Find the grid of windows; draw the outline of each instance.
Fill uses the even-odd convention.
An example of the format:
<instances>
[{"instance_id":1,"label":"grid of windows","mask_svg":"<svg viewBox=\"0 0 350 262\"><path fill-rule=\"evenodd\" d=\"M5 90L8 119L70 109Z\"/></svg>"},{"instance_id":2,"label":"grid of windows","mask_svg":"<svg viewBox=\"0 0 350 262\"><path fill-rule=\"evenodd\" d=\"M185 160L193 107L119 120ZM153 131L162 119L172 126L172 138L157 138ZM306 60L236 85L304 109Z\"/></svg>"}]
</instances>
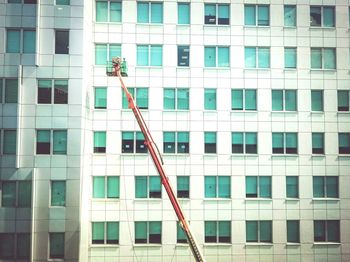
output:
<instances>
[{"instance_id":1,"label":"grid of windows","mask_svg":"<svg viewBox=\"0 0 350 262\"><path fill-rule=\"evenodd\" d=\"M204 7L205 16L204 19L204 24L223 25L229 25L230 21L230 5L226 4L205 4Z\"/></svg>"},{"instance_id":2,"label":"grid of windows","mask_svg":"<svg viewBox=\"0 0 350 262\"><path fill-rule=\"evenodd\" d=\"M161 186L161 181L160 176L135 176L135 198L161 198L161 191L162 193Z\"/></svg>"},{"instance_id":3,"label":"grid of windows","mask_svg":"<svg viewBox=\"0 0 350 262\"><path fill-rule=\"evenodd\" d=\"M163 3L155 2L147 2L139 1L141 2L137 2L137 22L140 23L146 23L159 24L163 23Z\"/></svg>"},{"instance_id":4,"label":"grid of windows","mask_svg":"<svg viewBox=\"0 0 350 262\"><path fill-rule=\"evenodd\" d=\"M139 132L125 131L127 132L122 132L122 153L147 153L147 148L145 144L145 139L142 133L143 132Z\"/></svg>"},{"instance_id":5,"label":"grid of windows","mask_svg":"<svg viewBox=\"0 0 350 262\"><path fill-rule=\"evenodd\" d=\"M270 48L268 47L245 47L245 67L248 68L270 68Z\"/></svg>"},{"instance_id":6,"label":"grid of windows","mask_svg":"<svg viewBox=\"0 0 350 262\"><path fill-rule=\"evenodd\" d=\"M93 191L92 189L93 198L99 198L116 199L120 197L120 177L118 176L106 176L108 177L102 176L93 176Z\"/></svg>"},{"instance_id":7,"label":"grid of windows","mask_svg":"<svg viewBox=\"0 0 350 262\"><path fill-rule=\"evenodd\" d=\"M15 259L20 260L28 260L30 257L30 234L28 233L0 233L0 259L9 260L14 261Z\"/></svg>"},{"instance_id":8,"label":"grid of windows","mask_svg":"<svg viewBox=\"0 0 350 262\"><path fill-rule=\"evenodd\" d=\"M67 130L37 130L36 133L36 154L50 154L63 155L67 154Z\"/></svg>"},{"instance_id":9,"label":"grid of windows","mask_svg":"<svg viewBox=\"0 0 350 262\"><path fill-rule=\"evenodd\" d=\"M206 243L231 243L231 221L204 221L205 244Z\"/></svg>"},{"instance_id":10,"label":"grid of windows","mask_svg":"<svg viewBox=\"0 0 350 262\"><path fill-rule=\"evenodd\" d=\"M6 31L6 52L9 53L35 53L36 51L36 33L35 29L26 29L8 28Z\"/></svg>"},{"instance_id":11,"label":"grid of windows","mask_svg":"<svg viewBox=\"0 0 350 262\"><path fill-rule=\"evenodd\" d=\"M253 111L257 110L257 90L255 89L232 89L231 92L231 109L234 110L246 110Z\"/></svg>"},{"instance_id":12,"label":"grid of windows","mask_svg":"<svg viewBox=\"0 0 350 262\"><path fill-rule=\"evenodd\" d=\"M148 221L150 222L142 221L138 221L136 222L135 223L135 244L141 244L145 243L150 244L161 244L162 228L162 222L160 221Z\"/></svg>"},{"instance_id":13,"label":"grid of windows","mask_svg":"<svg viewBox=\"0 0 350 262\"><path fill-rule=\"evenodd\" d=\"M121 2L108 0L109 1L96 1L96 22L121 22L122 16L122 6Z\"/></svg>"},{"instance_id":14,"label":"grid of windows","mask_svg":"<svg viewBox=\"0 0 350 262\"><path fill-rule=\"evenodd\" d=\"M37 103L40 104L67 104L68 102L68 80L62 79L50 80L52 79L39 79L37 85L38 85L38 89Z\"/></svg>"},{"instance_id":15,"label":"grid of windows","mask_svg":"<svg viewBox=\"0 0 350 262\"><path fill-rule=\"evenodd\" d=\"M163 132L163 152L166 153L189 153L189 138L190 140L189 132Z\"/></svg>"},{"instance_id":16,"label":"grid of windows","mask_svg":"<svg viewBox=\"0 0 350 262\"><path fill-rule=\"evenodd\" d=\"M272 221L246 221L246 242L253 242L268 243L272 243Z\"/></svg>"},{"instance_id":17,"label":"grid of windows","mask_svg":"<svg viewBox=\"0 0 350 262\"><path fill-rule=\"evenodd\" d=\"M32 181L27 180L17 181L10 180L8 181L2 181L1 184L1 206L4 207L31 207L32 184Z\"/></svg>"},{"instance_id":18,"label":"grid of windows","mask_svg":"<svg viewBox=\"0 0 350 262\"><path fill-rule=\"evenodd\" d=\"M205 198L230 198L231 196L231 177L229 176L206 176L204 177L205 185L204 190Z\"/></svg>"},{"instance_id":19,"label":"grid of windows","mask_svg":"<svg viewBox=\"0 0 350 262\"><path fill-rule=\"evenodd\" d=\"M339 178L336 176L313 176L313 197L318 198L338 198L339 196Z\"/></svg>"},{"instance_id":20,"label":"grid of windows","mask_svg":"<svg viewBox=\"0 0 350 262\"><path fill-rule=\"evenodd\" d=\"M107 65L110 60L111 62L113 57L121 57L121 45L119 44L103 44L97 43L99 44L95 44L95 65Z\"/></svg>"},{"instance_id":21,"label":"grid of windows","mask_svg":"<svg viewBox=\"0 0 350 262\"><path fill-rule=\"evenodd\" d=\"M244 24L247 26L269 26L270 22L270 15L269 6L267 5L244 5Z\"/></svg>"},{"instance_id":22,"label":"grid of windows","mask_svg":"<svg viewBox=\"0 0 350 262\"><path fill-rule=\"evenodd\" d=\"M232 144L231 146L232 150L232 154L257 154L257 133L255 132L232 132L231 136Z\"/></svg>"},{"instance_id":23,"label":"grid of windows","mask_svg":"<svg viewBox=\"0 0 350 262\"><path fill-rule=\"evenodd\" d=\"M272 196L272 180L271 176L246 176L246 181L245 179L246 185L246 197L249 198L271 198Z\"/></svg>"},{"instance_id":24,"label":"grid of windows","mask_svg":"<svg viewBox=\"0 0 350 262\"><path fill-rule=\"evenodd\" d=\"M315 220L314 223L314 241L317 242L332 242L339 243L340 241L340 225L339 220Z\"/></svg>"},{"instance_id":25,"label":"grid of windows","mask_svg":"<svg viewBox=\"0 0 350 262\"><path fill-rule=\"evenodd\" d=\"M119 244L119 222L92 222L92 244Z\"/></svg>"},{"instance_id":26,"label":"grid of windows","mask_svg":"<svg viewBox=\"0 0 350 262\"><path fill-rule=\"evenodd\" d=\"M297 154L298 152L298 140L297 133L279 133L275 132L277 133L272 133L272 153L275 154Z\"/></svg>"},{"instance_id":27,"label":"grid of windows","mask_svg":"<svg viewBox=\"0 0 350 262\"><path fill-rule=\"evenodd\" d=\"M164 88L163 93L163 101L164 109L169 110L188 110L189 108L189 88Z\"/></svg>"}]
</instances>

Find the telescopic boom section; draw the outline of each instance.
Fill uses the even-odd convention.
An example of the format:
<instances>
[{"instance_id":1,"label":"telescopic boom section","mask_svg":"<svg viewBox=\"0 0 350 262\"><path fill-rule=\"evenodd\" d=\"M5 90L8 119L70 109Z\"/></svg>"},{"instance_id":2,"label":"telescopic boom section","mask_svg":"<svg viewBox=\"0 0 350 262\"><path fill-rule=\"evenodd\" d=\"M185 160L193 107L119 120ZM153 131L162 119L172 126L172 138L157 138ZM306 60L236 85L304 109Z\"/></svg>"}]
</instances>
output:
<instances>
[{"instance_id":1,"label":"telescopic boom section","mask_svg":"<svg viewBox=\"0 0 350 262\"><path fill-rule=\"evenodd\" d=\"M163 168L161 158L159 152L141 113L134 100L124 83L122 77L126 73L123 70L123 63L119 57L117 58L113 58L113 68L112 75L118 77L120 81L123 90L125 94L128 101L128 107L132 110L145 139L145 144L147 147L158 172L161 178L161 181L168 195L175 212L178 218L180 224L187 238L190 247L196 261L199 262L206 262L199 248L196 240L190 229L188 222L186 220L180 205L176 197Z\"/></svg>"}]
</instances>

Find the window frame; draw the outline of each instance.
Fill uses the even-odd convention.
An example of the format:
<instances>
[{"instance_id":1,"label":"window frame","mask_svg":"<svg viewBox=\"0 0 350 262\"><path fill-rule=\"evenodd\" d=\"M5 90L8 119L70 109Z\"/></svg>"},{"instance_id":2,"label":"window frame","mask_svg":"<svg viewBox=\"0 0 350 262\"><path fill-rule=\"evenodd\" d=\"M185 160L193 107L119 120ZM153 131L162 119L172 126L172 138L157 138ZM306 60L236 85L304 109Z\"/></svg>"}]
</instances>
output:
<instances>
[{"instance_id":1,"label":"window frame","mask_svg":"<svg viewBox=\"0 0 350 262\"><path fill-rule=\"evenodd\" d=\"M310 9L309 13L310 17L310 28L335 28L336 26L336 13L335 6L329 5L310 5ZM332 9L333 13L332 15L333 19L332 24L334 25L329 26L325 25L325 9L327 8ZM320 10L320 24L313 24L314 19L313 21L312 13L311 13L313 8L319 8Z\"/></svg>"},{"instance_id":2,"label":"window frame","mask_svg":"<svg viewBox=\"0 0 350 262\"><path fill-rule=\"evenodd\" d=\"M208 220L209 221L204 221L204 242L207 243L224 243L228 244L232 243L232 228L231 221L222 220L218 221L214 221ZM227 232L229 236L224 236L220 235L220 232L223 226L228 226L228 232ZM214 235L209 235L208 237L208 233L212 233L207 231L209 226L210 225L214 225L215 229Z\"/></svg>"},{"instance_id":3,"label":"window frame","mask_svg":"<svg viewBox=\"0 0 350 262\"><path fill-rule=\"evenodd\" d=\"M246 220L246 243L273 243L273 221L271 220ZM255 233L255 237L257 238L250 240L248 240L248 225L253 225L254 222L255 226L254 226L256 230ZM261 239L262 232L262 226L263 223L272 231L268 232L264 232L268 234L268 239Z\"/></svg>"},{"instance_id":4,"label":"window frame","mask_svg":"<svg viewBox=\"0 0 350 262\"><path fill-rule=\"evenodd\" d=\"M244 4L244 26L247 27L256 27L254 26L263 27L269 27L271 18L270 5L268 4ZM262 7L268 8L268 17L267 24L259 24L259 8L263 8ZM254 24L249 24L247 19L246 18L247 12L249 7L254 7Z\"/></svg>"},{"instance_id":5,"label":"window frame","mask_svg":"<svg viewBox=\"0 0 350 262\"><path fill-rule=\"evenodd\" d=\"M313 70L328 70L332 71L337 70L337 48L335 47L310 47L310 69ZM334 60L334 67L331 67L327 66L326 68L325 53L327 51L332 51ZM316 61L318 62L317 65L313 65L313 57L318 54L315 53L316 51L319 52L319 53L321 57L320 58L316 57L321 61ZM320 63L321 64L319 68L318 63Z\"/></svg>"},{"instance_id":6,"label":"window frame","mask_svg":"<svg viewBox=\"0 0 350 262\"><path fill-rule=\"evenodd\" d=\"M188 88L164 88L163 91L163 109L169 111L167 110L171 111L175 110L176 111L188 111L190 108L190 89ZM174 105L175 106L167 105L166 104L166 93L165 91L173 92L174 96L170 98L167 99L171 100L169 99L174 100L170 103ZM186 94L186 99L182 99L186 102L185 103L183 106L180 106L184 108L179 108L181 96L181 92L184 92L185 96Z\"/></svg>"},{"instance_id":7,"label":"window frame","mask_svg":"<svg viewBox=\"0 0 350 262\"><path fill-rule=\"evenodd\" d=\"M338 135L338 154L341 155L346 154L346 155L350 154L350 132L339 132ZM341 137L345 137L345 143L344 141L345 146L343 146L341 145L342 141Z\"/></svg>"},{"instance_id":8,"label":"window frame","mask_svg":"<svg viewBox=\"0 0 350 262\"><path fill-rule=\"evenodd\" d=\"M318 199L318 198L325 199L338 199L339 197L339 176L313 176L312 178L313 192L313 198ZM335 195L328 191L332 191L332 187L333 185L333 190L335 190ZM320 188L316 188L319 184ZM331 183L335 181L335 184ZM317 181L322 183L316 183L318 182ZM316 191L321 191L322 192L318 192Z\"/></svg>"},{"instance_id":9,"label":"window frame","mask_svg":"<svg viewBox=\"0 0 350 262\"><path fill-rule=\"evenodd\" d=\"M31 208L32 206L32 196L33 192L32 185L32 180L1 180L0 182L1 192L0 207L19 208ZM4 205L4 192L4 184L8 183L6 184L12 184L12 185L14 192L13 191L11 195L12 197L11 201L13 202L9 205ZM27 193L23 191L25 190L19 190L22 189L20 185L24 185L29 186L29 195L22 196L20 192Z\"/></svg>"},{"instance_id":10,"label":"window frame","mask_svg":"<svg viewBox=\"0 0 350 262\"><path fill-rule=\"evenodd\" d=\"M230 9L230 4L225 3L204 3L204 25L227 26L231 25L230 24L230 18L231 14ZM228 12L228 18L224 18L222 17L220 18L220 7L226 7ZM206 15L207 9L208 6L214 6L215 10L215 14L214 16ZM214 23L211 22L211 19L215 19ZM220 19L226 19L228 20L221 20L221 22L220 23Z\"/></svg>"},{"instance_id":11,"label":"window frame","mask_svg":"<svg viewBox=\"0 0 350 262\"><path fill-rule=\"evenodd\" d=\"M244 68L247 69L254 69L259 70L257 69L269 70L271 67L271 48L268 46L244 46L244 52L245 64ZM251 52L254 48L254 65L250 65L249 59L247 62L247 56L249 49ZM263 57L262 55L267 55L268 61L264 61L267 62L265 67L262 63L261 61ZM263 51L267 51L267 54L264 54Z\"/></svg>"},{"instance_id":12,"label":"window frame","mask_svg":"<svg viewBox=\"0 0 350 262\"><path fill-rule=\"evenodd\" d=\"M5 53L18 54L36 54L36 28L26 28L8 27L7 26L6 31L6 32ZM9 41L9 37L8 33L9 31L16 32L18 32L18 43L16 43L16 50L18 51L11 51L9 47L12 44L7 41ZM25 33L27 32L34 32L34 39L33 37L34 42L26 44L25 39ZM29 50L25 51L28 47L29 44ZM32 47L33 48L35 49L33 51Z\"/></svg>"},{"instance_id":13,"label":"window frame","mask_svg":"<svg viewBox=\"0 0 350 262\"><path fill-rule=\"evenodd\" d=\"M220 199L231 199L232 195L231 191L231 176L221 176L205 175L204 178L204 198L207 199L217 198ZM214 195L210 195L213 193L209 191L211 186L215 186L214 191ZM211 182L215 182L213 183L215 184L211 184L207 183L210 182L209 180L216 180ZM229 184L228 185L223 182L228 182L224 180L228 180ZM225 186L229 188L225 189L221 187ZM228 190L227 192L225 191Z\"/></svg>"},{"instance_id":14,"label":"window frame","mask_svg":"<svg viewBox=\"0 0 350 262\"><path fill-rule=\"evenodd\" d=\"M249 155L254 155L258 154L258 133L256 132L231 132L231 154L234 155L242 155L240 154ZM242 136L242 144L240 144L234 143L234 135L238 135ZM248 144L247 141L247 136L252 136L255 135L255 139L256 143L254 144ZM234 151L234 145L241 145L242 149L241 152L233 152L238 149L237 147ZM248 146L254 146L255 148L254 152L248 152Z\"/></svg>"},{"instance_id":15,"label":"window frame","mask_svg":"<svg viewBox=\"0 0 350 262\"><path fill-rule=\"evenodd\" d=\"M217 154L217 132L213 132L209 131L211 132L204 132L204 154ZM211 139L214 138L215 143L211 142ZM209 139L210 141L208 141Z\"/></svg>"},{"instance_id":16,"label":"window frame","mask_svg":"<svg viewBox=\"0 0 350 262\"><path fill-rule=\"evenodd\" d=\"M157 1L137 1L136 10L137 25L138 24L162 25L164 22L164 7L163 2ZM154 4L159 4L161 7L161 21L157 22L154 22L153 19L153 13L152 8ZM147 4L148 6L148 10L147 17L148 15L147 21L140 21L141 19L138 14L139 12L140 4Z\"/></svg>"},{"instance_id":17,"label":"window frame","mask_svg":"<svg viewBox=\"0 0 350 262\"><path fill-rule=\"evenodd\" d=\"M340 220L315 220L313 221L314 233L314 243L324 243L322 242L331 243L340 243L341 237ZM328 225L332 223L336 228L337 234L335 237L337 239L333 239L331 240L329 239L332 231L334 232L334 228L330 228L330 225ZM321 224L320 225L322 228L321 236L319 236L316 234L316 230L317 224ZM323 239L318 239L318 238L322 238ZM324 235L324 240L323 238Z\"/></svg>"},{"instance_id":18,"label":"window frame","mask_svg":"<svg viewBox=\"0 0 350 262\"><path fill-rule=\"evenodd\" d=\"M122 14L123 16L122 7L122 1L106 0L96 0L95 3L95 12L94 21L97 23L122 23ZM106 12L107 14L106 21L98 21L97 16L98 18L97 7L97 3L100 2L106 2L107 4ZM114 3L119 3L120 5L120 20L116 21L112 21L111 16L112 18L111 12L112 14L111 4Z\"/></svg>"},{"instance_id":19,"label":"window frame","mask_svg":"<svg viewBox=\"0 0 350 262\"><path fill-rule=\"evenodd\" d=\"M135 176L135 199L162 199L162 186L161 177L157 175L158 176L152 176L148 175L150 176ZM137 179L146 179L146 184L141 185L143 184L137 182ZM152 181L153 179L153 182L156 182L156 188L152 188ZM139 188L137 187L141 186L141 194Z\"/></svg>"},{"instance_id":20,"label":"window frame","mask_svg":"<svg viewBox=\"0 0 350 262\"><path fill-rule=\"evenodd\" d=\"M55 52L54 53L55 55L60 54L69 54L70 33L70 30L68 29L54 29L55 33L54 44L54 48ZM61 39L58 40L58 33L63 35L68 38L63 40ZM60 45L65 45L62 47L60 47ZM63 43L60 43L61 42Z\"/></svg>"},{"instance_id":21,"label":"window frame","mask_svg":"<svg viewBox=\"0 0 350 262\"><path fill-rule=\"evenodd\" d=\"M298 155L299 148L298 143L299 143L298 134L297 132L272 132L272 155ZM292 147L289 149L287 147L287 135L295 135L296 144L296 148ZM274 136L278 136L276 135L282 135L282 147L275 147L275 149L274 148ZM292 152L288 152L288 150L292 150ZM282 148L282 152L280 152L281 150ZM295 153L294 151L295 149Z\"/></svg>"},{"instance_id":22,"label":"window frame","mask_svg":"<svg viewBox=\"0 0 350 262\"><path fill-rule=\"evenodd\" d=\"M226 46L222 45L214 46L208 45L210 46L204 46L204 68L210 68L225 69L229 69L231 64L231 57L230 46ZM220 55L219 57L220 50L228 53L227 60L227 62L225 58L225 61L220 61ZM210 49L211 51L214 47L215 51L215 60L213 64L213 61L205 59L208 57L211 57L210 54L212 51L209 52Z\"/></svg>"},{"instance_id":23,"label":"window frame","mask_svg":"<svg viewBox=\"0 0 350 262\"><path fill-rule=\"evenodd\" d=\"M94 66L105 66L110 65L108 64L112 62L113 57L119 56L120 58L122 55L122 45L119 43L99 43L99 42L94 44ZM102 55L105 55L105 61L100 60Z\"/></svg>"},{"instance_id":24,"label":"window frame","mask_svg":"<svg viewBox=\"0 0 350 262\"><path fill-rule=\"evenodd\" d=\"M103 199L106 200L108 199L110 201L115 200L119 200L120 198L120 176L92 176L92 199L95 200ZM112 178L116 179L117 185L118 183L118 187L115 191L112 197L109 190L110 188L109 183L111 179ZM103 179L103 196L98 196L98 186L97 179Z\"/></svg>"},{"instance_id":25,"label":"window frame","mask_svg":"<svg viewBox=\"0 0 350 262\"><path fill-rule=\"evenodd\" d=\"M298 93L297 89L272 89L271 92L271 101L272 99L271 106L272 106L271 111L274 112L297 112L298 110ZM274 98L274 94L278 93L276 92L282 92L282 101L275 101ZM293 94L293 95L295 99L292 103L289 103L288 99L287 95L288 93ZM278 102L282 104L282 109L274 109L274 102Z\"/></svg>"},{"instance_id":26,"label":"window frame","mask_svg":"<svg viewBox=\"0 0 350 262\"><path fill-rule=\"evenodd\" d=\"M129 87L128 90L134 100L135 104L139 107L140 110L148 110L149 108L149 88L147 87ZM122 90L121 89L122 95L122 110L131 110L128 106L128 101L125 92ZM144 99L138 96L141 92L141 91L148 95L147 96L145 102L146 104L141 106L140 104L139 106L140 99Z\"/></svg>"},{"instance_id":27,"label":"window frame","mask_svg":"<svg viewBox=\"0 0 350 262\"><path fill-rule=\"evenodd\" d=\"M145 139L142 132L140 131L122 131L121 134L121 153L124 154L146 154L148 153L148 149L145 143ZM128 139L122 137L128 135L129 137L132 133L132 139ZM142 138L143 136L143 140L142 140L138 138Z\"/></svg>"},{"instance_id":28,"label":"window frame","mask_svg":"<svg viewBox=\"0 0 350 262\"><path fill-rule=\"evenodd\" d=\"M245 198L248 199L272 199L272 182L273 184L272 176L246 176L245 179L245 193L246 191ZM248 193L248 178L255 178L255 190L256 194ZM266 178L266 181L264 182L268 182L270 183L266 186L270 187L268 189L264 194L266 194L266 196L262 195L262 193L264 185L262 181L262 177L265 181Z\"/></svg>"},{"instance_id":29,"label":"window frame","mask_svg":"<svg viewBox=\"0 0 350 262\"><path fill-rule=\"evenodd\" d=\"M135 242L134 243L135 245L142 244L156 244L154 245L162 244L162 221L134 221L134 229L135 233L134 234L134 238ZM138 239L136 236L137 229L136 231L137 224L141 225L141 223L146 225L146 235L144 240L142 237L142 240L137 242L137 238ZM160 233L159 234L151 234L151 229L150 231L151 223L157 223L157 225L160 229ZM152 239L157 237L157 235L159 235L159 241L156 240L158 239Z\"/></svg>"},{"instance_id":30,"label":"window frame","mask_svg":"<svg viewBox=\"0 0 350 262\"><path fill-rule=\"evenodd\" d=\"M36 104L40 105L45 104L49 104L47 105L54 104L56 105L61 104L68 104L69 90L69 80L67 79L44 79L39 78L41 79L37 79L37 93ZM50 81L50 88L46 87L46 89L50 89L50 93L49 100L51 101L45 100L49 102L39 102L40 97L39 92L40 88L40 82L42 81ZM60 89L55 86L60 86L56 83L66 81L66 94L63 94L62 96L64 100L63 101L58 99L59 97L59 93ZM45 95L46 94L42 95L45 96Z\"/></svg>"},{"instance_id":31,"label":"window frame","mask_svg":"<svg viewBox=\"0 0 350 262\"><path fill-rule=\"evenodd\" d=\"M94 246L107 245L111 245L116 246L114 245L119 245L120 235L120 222L118 221L91 221L91 241L90 243ZM103 239L94 240L94 224L103 224ZM108 242L110 241L108 238L108 232L109 225L112 225L115 224L117 225L117 239L112 240L112 242ZM96 241L95 243L93 242Z\"/></svg>"},{"instance_id":32,"label":"window frame","mask_svg":"<svg viewBox=\"0 0 350 262\"><path fill-rule=\"evenodd\" d=\"M231 89L231 110L234 111L239 111L246 112L244 111L250 112L257 111L258 99L257 92L258 94L257 89L247 88L243 88L245 89ZM247 108L247 101L249 97L247 97L247 92L254 92L255 99L254 104L254 108ZM240 97L241 108L237 107L234 107L234 92L241 92L241 99Z\"/></svg>"}]
</instances>

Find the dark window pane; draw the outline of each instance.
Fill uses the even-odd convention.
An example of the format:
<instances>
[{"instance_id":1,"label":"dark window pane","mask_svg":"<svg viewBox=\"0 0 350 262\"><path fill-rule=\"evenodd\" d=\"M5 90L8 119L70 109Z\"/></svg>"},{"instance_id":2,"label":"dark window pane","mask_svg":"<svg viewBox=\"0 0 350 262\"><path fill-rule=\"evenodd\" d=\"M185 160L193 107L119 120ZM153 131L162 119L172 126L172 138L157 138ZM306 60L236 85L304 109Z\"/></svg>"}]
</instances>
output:
<instances>
[{"instance_id":1,"label":"dark window pane","mask_svg":"<svg viewBox=\"0 0 350 262\"><path fill-rule=\"evenodd\" d=\"M6 233L0 233L0 258L3 259L13 259L14 257L14 234Z\"/></svg>"},{"instance_id":2,"label":"dark window pane","mask_svg":"<svg viewBox=\"0 0 350 262\"><path fill-rule=\"evenodd\" d=\"M189 46L178 46L178 66L182 66L186 67L189 66L189 59L190 51Z\"/></svg>"},{"instance_id":3,"label":"dark window pane","mask_svg":"<svg viewBox=\"0 0 350 262\"><path fill-rule=\"evenodd\" d=\"M122 135L122 153L133 153L134 151L134 133L132 132L123 132Z\"/></svg>"},{"instance_id":4,"label":"dark window pane","mask_svg":"<svg viewBox=\"0 0 350 262\"><path fill-rule=\"evenodd\" d=\"M67 104L68 102L68 81L66 80L55 80L54 87L54 103L57 104Z\"/></svg>"},{"instance_id":5,"label":"dark window pane","mask_svg":"<svg viewBox=\"0 0 350 262\"><path fill-rule=\"evenodd\" d=\"M142 133L140 132L136 132L136 153L147 153L147 146L146 146L144 137Z\"/></svg>"},{"instance_id":6,"label":"dark window pane","mask_svg":"<svg viewBox=\"0 0 350 262\"><path fill-rule=\"evenodd\" d=\"M50 104L51 102L52 81L50 80L39 80L38 83L38 101L36 101L40 104Z\"/></svg>"},{"instance_id":7,"label":"dark window pane","mask_svg":"<svg viewBox=\"0 0 350 262\"><path fill-rule=\"evenodd\" d=\"M205 4L205 24L216 24L216 5L214 4Z\"/></svg>"},{"instance_id":8,"label":"dark window pane","mask_svg":"<svg viewBox=\"0 0 350 262\"><path fill-rule=\"evenodd\" d=\"M314 241L317 242L322 242L326 241L326 221L321 220L318 220L314 221Z\"/></svg>"},{"instance_id":9,"label":"dark window pane","mask_svg":"<svg viewBox=\"0 0 350 262\"><path fill-rule=\"evenodd\" d=\"M55 53L58 54L68 54L69 52L69 31L65 30L56 30L55 33Z\"/></svg>"},{"instance_id":10,"label":"dark window pane","mask_svg":"<svg viewBox=\"0 0 350 262\"><path fill-rule=\"evenodd\" d=\"M310 20L311 26L321 26L321 7L317 6L311 6L310 9Z\"/></svg>"}]
</instances>

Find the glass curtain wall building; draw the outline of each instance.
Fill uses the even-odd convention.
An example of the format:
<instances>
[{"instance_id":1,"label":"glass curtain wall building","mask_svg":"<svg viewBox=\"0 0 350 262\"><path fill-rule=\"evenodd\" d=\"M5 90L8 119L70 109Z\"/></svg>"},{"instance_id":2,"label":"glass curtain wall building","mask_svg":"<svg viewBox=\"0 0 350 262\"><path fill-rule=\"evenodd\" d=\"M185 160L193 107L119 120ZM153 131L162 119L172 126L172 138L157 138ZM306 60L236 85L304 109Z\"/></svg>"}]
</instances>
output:
<instances>
[{"instance_id":1,"label":"glass curtain wall building","mask_svg":"<svg viewBox=\"0 0 350 262\"><path fill-rule=\"evenodd\" d=\"M209 1L25 0L3 0L0 4L0 88L0 261L195 261L145 145L145 139L136 123L117 78L106 76L106 68L115 56L125 57L128 64L128 76L124 80L142 113L163 158L165 170L207 261L350 261L350 194L348 188L350 177L350 41L350 1L344 1L232 1Z\"/></svg>"}]
</instances>

